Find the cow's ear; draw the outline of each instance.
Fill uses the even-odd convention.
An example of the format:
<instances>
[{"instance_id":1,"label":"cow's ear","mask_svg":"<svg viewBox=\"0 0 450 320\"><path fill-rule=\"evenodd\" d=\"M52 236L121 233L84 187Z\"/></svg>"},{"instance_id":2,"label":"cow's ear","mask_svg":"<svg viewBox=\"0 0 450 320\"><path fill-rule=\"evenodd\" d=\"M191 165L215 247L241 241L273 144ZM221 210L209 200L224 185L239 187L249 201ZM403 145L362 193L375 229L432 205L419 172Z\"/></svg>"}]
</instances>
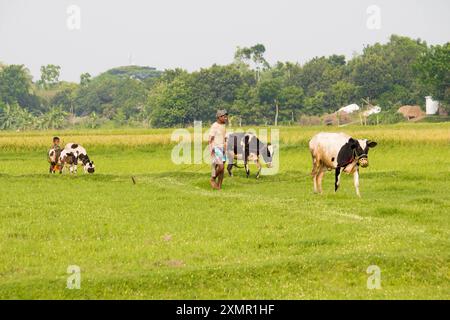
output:
<instances>
[{"instance_id":1,"label":"cow's ear","mask_svg":"<svg viewBox=\"0 0 450 320\"><path fill-rule=\"evenodd\" d=\"M349 143L351 149L355 149L357 146L357 140L356 140L352 138L350 138L348 142L348 145Z\"/></svg>"},{"instance_id":2,"label":"cow's ear","mask_svg":"<svg viewBox=\"0 0 450 320\"><path fill-rule=\"evenodd\" d=\"M275 149L274 151L274 146L269 143L268 144L267 148L268 152L268 156L272 157L273 156Z\"/></svg>"},{"instance_id":3,"label":"cow's ear","mask_svg":"<svg viewBox=\"0 0 450 320\"><path fill-rule=\"evenodd\" d=\"M377 142L369 140L367 142L367 146L371 148L373 148L377 146Z\"/></svg>"}]
</instances>

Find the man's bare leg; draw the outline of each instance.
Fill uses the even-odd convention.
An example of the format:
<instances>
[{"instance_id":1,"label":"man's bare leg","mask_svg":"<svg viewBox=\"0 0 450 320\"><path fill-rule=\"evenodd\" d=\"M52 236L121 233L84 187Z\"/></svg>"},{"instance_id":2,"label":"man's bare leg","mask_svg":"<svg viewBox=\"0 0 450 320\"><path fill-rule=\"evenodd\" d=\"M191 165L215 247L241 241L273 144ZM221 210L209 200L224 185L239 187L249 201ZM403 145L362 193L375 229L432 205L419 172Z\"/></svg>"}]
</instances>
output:
<instances>
[{"instance_id":1,"label":"man's bare leg","mask_svg":"<svg viewBox=\"0 0 450 320\"><path fill-rule=\"evenodd\" d=\"M221 189L224 177L224 165L222 164L223 165L218 165L219 171L220 171L218 175L218 188Z\"/></svg>"},{"instance_id":2,"label":"man's bare leg","mask_svg":"<svg viewBox=\"0 0 450 320\"><path fill-rule=\"evenodd\" d=\"M224 165L222 164L218 164L216 167L216 176L218 181L217 183L218 189L221 189L222 184L224 176Z\"/></svg>"},{"instance_id":3,"label":"man's bare leg","mask_svg":"<svg viewBox=\"0 0 450 320\"><path fill-rule=\"evenodd\" d=\"M217 184L216 180L219 176L220 173L218 169L219 169L218 167L220 166L216 165L215 168L215 177L211 177L210 182L210 184L212 188L217 190L218 188L219 190L218 182Z\"/></svg>"},{"instance_id":4,"label":"man's bare leg","mask_svg":"<svg viewBox=\"0 0 450 320\"><path fill-rule=\"evenodd\" d=\"M217 179L213 177L211 177L210 182L211 187L214 189L219 189L219 188L215 180Z\"/></svg>"}]
</instances>

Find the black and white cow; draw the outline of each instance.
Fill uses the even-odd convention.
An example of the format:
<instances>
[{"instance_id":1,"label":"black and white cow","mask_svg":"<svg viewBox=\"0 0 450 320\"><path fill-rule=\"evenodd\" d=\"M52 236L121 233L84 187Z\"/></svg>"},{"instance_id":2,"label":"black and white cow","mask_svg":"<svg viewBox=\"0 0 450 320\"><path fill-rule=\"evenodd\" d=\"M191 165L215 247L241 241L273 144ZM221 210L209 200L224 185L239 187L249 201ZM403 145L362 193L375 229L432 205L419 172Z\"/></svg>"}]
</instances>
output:
<instances>
[{"instance_id":1,"label":"black and white cow","mask_svg":"<svg viewBox=\"0 0 450 320\"><path fill-rule=\"evenodd\" d=\"M368 167L368 156L369 148L374 148L378 143L365 139L357 140L346 134L342 133L318 133L309 141L309 146L313 162L313 166L312 173L314 185L314 192L318 193L322 193L322 181L325 171L335 169L335 192L339 188L340 176L343 171L348 174L353 174L355 190L358 196L360 196L359 185L359 167Z\"/></svg>"},{"instance_id":2,"label":"black and white cow","mask_svg":"<svg viewBox=\"0 0 450 320\"><path fill-rule=\"evenodd\" d=\"M60 161L63 166L69 167L70 173L76 173L78 166L78 162L81 161L85 173L95 173L95 167L94 162L90 160L85 148L78 144L74 143L68 143L65 147L60 156Z\"/></svg>"},{"instance_id":3,"label":"black and white cow","mask_svg":"<svg viewBox=\"0 0 450 320\"><path fill-rule=\"evenodd\" d=\"M255 162L258 168L256 176L257 180L259 178L261 170L261 165L259 159L260 154L269 168L272 166L273 156L273 146L268 143L267 145L259 140L253 133L232 133L227 135L227 146L226 155L228 163L227 170L230 176L232 176L232 170L233 166L238 167L234 160L244 160L244 167L246 171L247 178L249 177L250 171L248 167L248 162L251 161Z\"/></svg>"}]
</instances>

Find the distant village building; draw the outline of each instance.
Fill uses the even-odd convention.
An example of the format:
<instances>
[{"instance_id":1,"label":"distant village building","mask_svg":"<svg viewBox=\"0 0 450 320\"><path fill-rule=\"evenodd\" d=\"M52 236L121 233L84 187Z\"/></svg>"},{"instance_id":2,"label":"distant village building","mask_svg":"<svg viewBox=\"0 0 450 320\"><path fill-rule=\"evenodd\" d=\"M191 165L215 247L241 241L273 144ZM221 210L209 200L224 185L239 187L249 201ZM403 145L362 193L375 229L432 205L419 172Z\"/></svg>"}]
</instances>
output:
<instances>
[{"instance_id":1,"label":"distant village building","mask_svg":"<svg viewBox=\"0 0 450 320\"><path fill-rule=\"evenodd\" d=\"M344 112L348 114L352 113L359 110L361 108L356 104L352 104L348 105L339 109L338 112Z\"/></svg>"},{"instance_id":2,"label":"distant village building","mask_svg":"<svg viewBox=\"0 0 450 320\"><path fill-rule=\"evenodd\" d=\"M377 106L374 106L369 109L363 112L363 116L366 117L371 116L369 115L377 114L381 112L381 107Z\"/></svg>"},{"instance_id":3,"label":"distant village building","mask_svg":"<svg viewBox=\"0 0 450 320\"><path fill-rule=\"evenodd\" d=\"M438 113L439 107L439 101L434 100L433 101L432 96L427 96L425 97L426 103L426 114L429 115L434 115Z\"/></svg>"}]
</instances>

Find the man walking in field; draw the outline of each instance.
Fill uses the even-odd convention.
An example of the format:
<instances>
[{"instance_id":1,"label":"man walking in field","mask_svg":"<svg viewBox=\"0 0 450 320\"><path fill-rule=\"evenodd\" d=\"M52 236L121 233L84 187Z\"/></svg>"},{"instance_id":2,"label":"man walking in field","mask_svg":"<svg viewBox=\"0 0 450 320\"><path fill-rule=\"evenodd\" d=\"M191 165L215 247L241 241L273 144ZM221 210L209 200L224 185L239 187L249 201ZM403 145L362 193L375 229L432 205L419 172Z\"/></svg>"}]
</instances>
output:
<instances>
[{"instance_id":1,"label":"man walking in field","mask_svg":"<svg viewBox=\"0 0 450 320\"><path fill-rule=\"evenodd\" d=\"M226 125L228 118L228 114L226 110L218 110L216 114L217 121L213 123L210 129L209 138L208 144L211 156L211 176L210 183L212 188L219 190L221 189L224 176L224 164L226 160L225 152L226 148Z\"/></svg>"}]
</instances>

